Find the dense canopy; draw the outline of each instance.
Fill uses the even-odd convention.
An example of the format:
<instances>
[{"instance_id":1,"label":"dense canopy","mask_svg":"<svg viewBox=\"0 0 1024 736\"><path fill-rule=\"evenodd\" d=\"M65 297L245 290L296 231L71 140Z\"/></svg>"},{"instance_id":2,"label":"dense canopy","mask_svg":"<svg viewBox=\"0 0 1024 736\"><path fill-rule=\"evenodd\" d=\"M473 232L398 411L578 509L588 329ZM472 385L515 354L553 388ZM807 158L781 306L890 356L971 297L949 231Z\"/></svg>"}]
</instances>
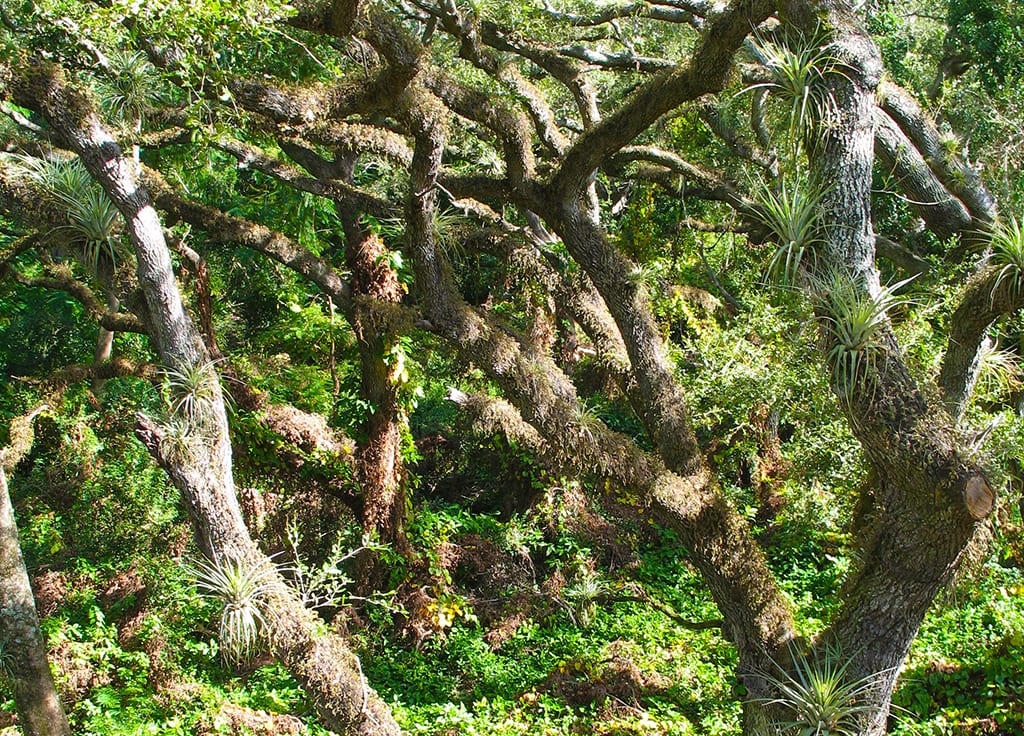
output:
<instances>
[{"instance_id":1,"label":"dense canopy","mask_svg":"<svg viewBox=\"0 0 1024 736\"><path fill-rule=\"evenodd\" d=\"M0 164L0 410L11 427L1 469L4 629L0 657L25 733L69 733L60 704L81 733L203 732L472 733L880 733L915 728L946 734L935 710L955 697L957 732L1008 732L1024 722L1024 680L1010 663L1024 631L1021 591L1022 309L1024 302L1021 151L1022 11L1009 1L918 3L830 0L497 0L165 2L45 0L0 6L0 125L5 139ZM78 649L106 641L106 670ZM986 643L967 664L971 636Z\"/></svg>"}]
</instances>

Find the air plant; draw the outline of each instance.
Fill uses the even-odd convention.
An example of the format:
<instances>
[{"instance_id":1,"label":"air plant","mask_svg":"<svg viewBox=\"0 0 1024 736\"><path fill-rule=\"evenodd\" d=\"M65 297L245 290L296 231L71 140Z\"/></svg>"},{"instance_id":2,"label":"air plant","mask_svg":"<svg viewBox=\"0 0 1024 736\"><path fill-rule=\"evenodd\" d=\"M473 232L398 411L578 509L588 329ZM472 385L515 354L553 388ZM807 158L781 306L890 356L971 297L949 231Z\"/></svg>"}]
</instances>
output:
<instances>
[{"instance_id":1,"label":"air plant","mask_svg":"<svg viewBox=\"0 0 1024 736\"><path fill-rule=\"evenodd\" d=\"M769 80L749 86L744 91L764 89L772 95L788 103L788 117L791 133L797 140L808 132L813 125L827 120L835 107L835 101L826 79L831 74L843 74L840 60L814 35L807 35L799 31L788 30L775 40L756 36L751 44L754 54L768 71Z\"/></svg>"},{"instance_id":2,"label":"air plant","mask_svg":"<svg viewBox=\"0 0 1024 736\"><path fill-rule=\"evenodd\" d=\"M218 638L223 658L230 663L240 663L248 661L257 653L265 637L268 624L266 617L267 601L275 572L272 566L229 557L225 557L213 562L199 561L185 566L195 579L195 584L201 596L218 601L222 605L218 633Z\"/></svg>"},{"instance_id":3,"label":"air plant","mask_svg":"<svg viewBox=\"0 0 1024 736\"><path fill-rule=\"evenodd\" d=\"M977 374L976 391L980 391L994 396L1007 395L1021 388L1024 383L1024 373L1020 361L1020 356L1011 350L1001 349L996 341L990 339L983 342L977 356Z\"/></svg>"},{"instance_id":4,"label":"air plant","mask_svg":"<svg viewBox=\"0 0 1024 736\"><path fill-rule=\"evenodd\" d=\"M780 677L765 673L764 678L778 695L762 702L767 705L780 705L794 715L792 720L778 725L784 734L799 734L803 736L854 736L861 732L863 718L874 710L870 696L886 675L886 671L851 680L848 674L850 660L842 658L836 651L828 650L820 655L816 652L810 659L794 647L790 649L795 669L792 674L780 668Z\"/></svg>"},{"instance_id":5,"label":"air plant","mask_svg":"<svg viewBox=\"0 0 1024 736\"><path fill-rule=\"evenodd\" d=\"M832 372L838 396L850 401L857 390L865 388L867 378L873 367L874 358L879 347L874 338L888 321L888 314L896 306L906 302L897 292L914 277L889 286L881 286L875 294L864 285L855 283L847 274L837 271L830 271L815 286L814 298L817 310L823 319L828 347L827 360Z\"/></svg>"},{"instance_id":6,"label":"air plant","mask_svg":"<svg viewBox=\"0 0 1024 736\"><path fill-rule=\"evenodd\" d=\"M161 97L160 80L156 70L143 53L136 51L115 50L108 54L109 66L109 73L99 81L98 90L101 103L108 113L113 117L128 123L137 130L141 129L146 110Z\"/></svg>"},{"instance_id":7,"label":"air plant","mask_svg":"<svg viewBox=\"0 0 1024 736\"><path fill-rule=\"evenodd\" d=\"M213 362L191 364L182 364L164 369L164 379L163 386L170 416L182 420L186 426L195 428L201 426L213 411L217 401L223 397Z\"/></svg>"},{"instance_id":8,"label":"air plant","mask_svg":"<svg viewBox=\"0 0 1024 736\"><path fill-rule=\"evenodd\" d=\"M596 616L598 604L601 598L607 596L610 591L608 583L599 575L588 570L583 570L574 581L563 590L563 594L568 603L572 604L573 622L584 628L590 625Z\"/></svg>"},{"instance_id":9,"label":"air plant","mask_svg":"<svg viewBox=\"0 0 1024 736\"><path fill-rule=\"evenodd\" d=\"M1012 216L1007 220L1003 220L994 227L990 243L992 253L991 258L993 264L1000 268L992 289L993 301L1000 292L1012 297L1018 296L1024 286L1024 230L1017 219Z\"/></svg>"},{"instance_id":10,"label":"air plant","mask_svg":"<svg viewBox=\"0 0 1024 736\"><path fill-rule=\"evenodd\" d=\"M431 223L431 232L434 242L451 263L458 263L465 259L466 254L462 244L466 228L470 222L464 214L453 208L434 208ZM400 218L388 218L378 221L378 232L387 242L396 242L404 239L406 235L405 221Z\"/></svg>"},{"instance_id":11,"label":"air plant","mask_svg":"<svg viewBox=\"0 0 1024 736\"><path fill-rule=\"evenodd\" d=\"M53 231L71 233L72 239L82 241L82 263L91 274L98 274L101 258L107 257L112 264L116 264L120 242L119 223L119 212L97 183L93 179L78 159L38 158L27 156L14 156L15 165L42 189L45 195L66 212L69 224Z\"/></svg>"},{"instance_id":12,"label":"air plant","mask_svg":"<svg viewBox=\"0 0 1024 736\"><path fill-rule=\"evenodd\" d=\"M759 205L754 216L772 233L779 245L772 257L768 269L769 275L782 284L790 285L796 281L802 265L814 267L807 261L816 259L816 250L822 241L822 225L819 205L823 194L821 189L809 184L788 183L782 178L777 193L764 185L756 198Z\"/></svg>"},{"instance_id":13,"label":"air plant","mask_svg":"<svg viewBox=\"0 0 1024 736\"><path fill-rule=\"evenodd\" d=\"M13 679L17 661L16 656L11 646L6 631L0 638L0 676L9 681Z\"/></svg>"}]
</instances>

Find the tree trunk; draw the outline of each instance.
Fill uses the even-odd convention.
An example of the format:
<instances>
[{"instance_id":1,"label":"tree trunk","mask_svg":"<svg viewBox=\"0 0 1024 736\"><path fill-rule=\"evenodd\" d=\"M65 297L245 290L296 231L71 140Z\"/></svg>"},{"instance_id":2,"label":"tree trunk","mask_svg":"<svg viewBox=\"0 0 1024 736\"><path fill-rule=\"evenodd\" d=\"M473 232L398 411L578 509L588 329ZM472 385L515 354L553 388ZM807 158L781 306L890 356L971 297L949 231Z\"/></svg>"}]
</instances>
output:
<instances>
[{"instance_id":1,"label":"tree trunk","mask_svg":"<svg viewBox=\"0 0 1024 736\"><path fill-rule=\"evenodd\" d=\"M161 223L136 175L136 167L126 158L85 97L68 86L59 67L43 63L28 68L13 84L18 103L39 111L68 146L75 151L124 217L136 255L139 284L145 299L145 321L166 370L201 374L201 388L193 393L198 409L183 418L184 428L172 433L140 414L136 433L182 493L200 550L215 563L230 560L269 570L264 616L268 624L267 640L274 655L288 668L308 694L323 725L340 733L364 736L401 733L386 704L366 685L358 659L338 635L321 633L320 621L306 608L250 537L239 508L233 481L227 418L219 379L211 364L205 345L184 308L174 275Z\"/></svg>"},{"instance_id":2,"label":"tree trunk","mask_svg":"<svg viewBox=\"0 0 1024 736\"><path fill-rule=\"evenodd\" d=\"M406 507L401 456L401 427L405 420L399 394L404 377L397 362L400 353L390 353L395 346L396 333L387 309L400 304L403 291L395 273L384 258L386 251L383 244L375 234L353 232L358 228L346 228L349 243L346 258L352 277L353 306L351 320L358 342L361 371L360 395L373 408L363 427L365 435L358 449L360 482L364 496L363 528L365 533L377 535L382 542L392 544L403 553L409 550L405 536Z\"/></svg>"},{"instance_id":3,"label":"tree trunk","mask_svg":"<svg viewBox=\"0 0 1024 736\"><path fill-rule=\"evenodd\" d=\"M94 365L99 365L109 360L112 356L113 344L115 332L100 326L94 356ZM91 387L92 392L98 399L102 400L107 379L97 377L92 380ZM109 287L106 296L106 305L109 312L116 313L119 307L119 301L117 297Z\"/></svg>"},{"instance_id":4,"label":"tree trunk","mask_svg":"<svg viewBox=\"0 0 1024 736\"><path fill-rule=\"evenodd\" d=\"M950 579L978 527L994 506L994 494L981 471L959 454L950 416L929 401L911 376L891 329L884 323L870 339L870 360L861 365L854 387L842 376L832 376L840 401L876 479L860 501L869 511L862 538L857 539L860 567L845 583L842 608L813 647L819 661L840 656L849 681L869 680L872 685L860 694L858 705L870 707L858 715L858 735L877 736L885 732L893 687L911 644L932 601ZM863 295L879 293L870 205L876 117L875 94L882 70L879 51L843 0L787 3L785 18L810 34L826 16L831 34L829 51L842 61L843 73L827 76L833 106L827 123L811 133L817 140L808 155L815 180L832 183L819 202L827 228L821 267L842 273Z\"/></svg>"},{"instance_id":5,"label":"tree trunk","mask_svg":"<svg viewBox=\"0 0 1024 736\"><path fill-rule=\"evenodd\" d=\"M0 450L0 633L0 668L12 689L20 726L26 736L68 736L71 732L56 690L49 664L28 575L21 552L17 529L8 488L5 465L13 467L31 444L31 419L38 410L25 418L21 447ZM12 422L12 435L20 421ZM12 436L12 444L19 445Z\"/></svg>"}]
</instances>

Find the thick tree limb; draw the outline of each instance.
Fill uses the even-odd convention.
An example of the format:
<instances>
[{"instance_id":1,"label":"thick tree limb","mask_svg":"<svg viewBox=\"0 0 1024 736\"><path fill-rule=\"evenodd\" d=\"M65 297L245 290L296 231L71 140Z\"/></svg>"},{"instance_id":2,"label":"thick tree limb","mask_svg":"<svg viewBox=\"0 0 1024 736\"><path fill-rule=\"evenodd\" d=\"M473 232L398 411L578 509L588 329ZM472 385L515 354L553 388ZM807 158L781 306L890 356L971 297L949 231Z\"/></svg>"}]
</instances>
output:
<instances>
[{"instance_id":1,"label":"thick tree limb","mask_svg":"<svg viewBox=\"0 0 1024 736\"><path fill-rule=\"evenodd\" d=\"M990 511L994 497L980 469L959 457L947 414L930 405L911 377L892 333L884 327L873 339L872 359L861 368L863 382L851 387L843 376L834 376L843 407L879 482L860 503L873 510L870 536L862 539L862 569L846 584L842 609L821 640L821 646L838 645L848 659L849 677L872 677L877 684L877 708L861 725L863 734L885 733L889 696L899 667L935 595L948 580L975 531L977 519ZM879 289L869 203L872 178L876 88L882 72L878 49L841 1L789 3L790 18L807 34L821 28L822 14L827 14L832 43L829 48L843 63L843 74L831 75L828 81L835 104L828 124L817 131L819 139L810 153L813 177L831 183L820 204L827 227L826 265L847 275L856 288L872 294Z\"/></svg>"},{"instance_id":2,"label":"thick tree limb","mask_svg":"<svg viewBox=\"0 0 1024 736\"><path fill-rule=\"evenodd\" d=\"M103 328L112 332L128 332L148 335L146 328L135 314L110 311L86 285L74 278L66 267L51 267L47 269L48 276L42 277L28 277L10 266L0 266L0 279L4 276L5 272L21 285L31 288L41 288L66 292L72 296L84 307L88 314L100 324Z\"/></svg>"},{"instance_id":3,"label":"thick tree limb","mask_svg":"<svg viewBox=\"0 0 1024 736\"><path fill-rule=\"evenodd\" d=\"M968 282L951 319L949 338L938 381L946 407L956 421L961 417L969 401L978 374L980 353L992 325L1000 316L1013 314L1024 307L1024 292L1013 277L1001 279L1002 268L992 264L975 274Z\"/></svg>"},{"instance_id":4,"label":"thick tree limb","mask_svg":"<svg viewBox=\"0 0 1024 736\"><path fill-rule=\"evenodd\" d=\"M147 302L150 331L164 364L171 369L209 370L208 355L201 339L182 306L161 224L131 165L87 101L67 85L59 68L41 64L14 81L19 103L40 111L58 135L75 151L124 216L137 258L139 281ZM215 373L209 373L214 398L173 442L165 429L144 416L137 416L138 436L181 491L201 550L214 562L230 558L255 568L267 568L271 565L249 536L235 496L226 414ZM399 729L385 704L366 686L358 660L339 636L320 634L314 614L306 609L277 571L268 571L268 637L275 654L307 691L323 723L329 728L351 734L399 734Z\"/></svg>"},{"instance_id":5,"label":"thick tree limb","mask_svg":"<svg viewBox=\"0 0 1024 736\"><path fill-rule=\"evenodd\" d=\"M287 184L294 189L333 199L352 199L362 210L379 218L393 217L396 213L396 208L391 203L343 182L335 180L306 176L299 169L269 155L255 146L230 139L222 138L212 144L217 148L235 157L239 162L240 168L253 168L269 175Z\"/></svg>"},{"instance_id":6,"label":"thick tree limb","mask_svg":"<svg viewBox=\"0 0 1024 736\"><path fill-rule=\"evenodd\" d=\"M32 589L20 547L19 537L8 487L7 475L27 453L31 447L33 436L32 421L39 412L49 408L43 405L11 422L10 444L0 449L0 624L3 634L5 678L12 691L21 728L33 736L69 736L70 730L47 659L46 645L41 632Z\"/></svg>"},{"instance_id":7,"label":"thick tree limb","mask_svg":"<svg viewBox=\"0 0 1024 736\"><path fill-rule=\"evenodd\" d=\"M204 231L212 242L231 243L243 246L264 254L296 271L323 290L342 311L347 310L350 304L351 294L349 286L337 273L332 266L283 234L239 217L228 215L210 206L188 200L176 193L157 172L147 169L144 174L144 180L148 189L153 192L157 207L175 221L184 221Z\"/></svg>"},{"instance_id":8,"label":"thick tree limb","mask_svg":"<svg viewBox=\"0 0 1024 736\"><path fill-rule=\"evenodd\" d=\"M876 235L876 251L878 255L887 259L907 273L913 275L924 274L931 270L931 263L917 255L901 244L891 239L881 235Z\"/></svg>"},{"instance_id":9,"label":"thick tree limb","mask_svg":"<svg viewBox=\"0 0 1024 736\"><path fill-rule=\"evenodd\" d=\"M977 224L982 225L994 222L997 212L995 202L975 170L957 156L948 152L943 145L940 134L934 124L909 93L890 82L882 82L879 91L881 108L900 128L945 187L964 204Z\"/></svg>"},{"instance_id":10,"label":"thick tree limb","mask_svg":"<svg viewBox=\"0 0 1024 736\"><path fill-rule=\"evenodd\" d=\"M972 217L964 204L949 192L903 132L884 111L878 110L876 114L875 150L885 172L893 176L898 183L904 199L924 220L927 225L940 239L945 240L970 228L972 224Z\"/></svg>"},{"instance_id":11,"label":"thick tree limb","mask_svg":"<svg viewBox=\"0 0 1024 736\"><path fill-rule=\"evenodd\" d=\"M430 228L434 197L431 183L439 171L444 138L443 119L419 119L407 219L418 283L424 291L427 313L436 330L452 342L463 356L488 373L517 405L523 417L564 454L564 461L601 469L637 493L639 502L650 507L659 521L677 531L706 580L725 619L729 635L743 651L760 652L779 649L792 635L792 617L742 519L726 503L703 467L684 477L671 472L656 458L639 450L631 441L598 423L580 422L574 386L547 356L523 350L515 339L466 307L455 294Z\"/></svg>"}]
</instances>

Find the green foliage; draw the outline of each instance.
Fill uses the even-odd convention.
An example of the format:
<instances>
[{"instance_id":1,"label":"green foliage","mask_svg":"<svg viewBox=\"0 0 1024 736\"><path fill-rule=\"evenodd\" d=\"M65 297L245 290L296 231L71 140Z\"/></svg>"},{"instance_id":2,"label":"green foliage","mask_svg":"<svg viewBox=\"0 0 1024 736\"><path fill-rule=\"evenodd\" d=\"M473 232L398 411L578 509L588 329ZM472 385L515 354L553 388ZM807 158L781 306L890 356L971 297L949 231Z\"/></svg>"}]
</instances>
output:
<instances>
[{"instance_id":1,"label":"green foliage","mask_svg":"<svg viewBox=\"0 0 1024 736\"><path fill-rule=\"evenodd\" d=\"M95 344L97 332L95 326L88 324L83 318L84 311L78 302L65 293L46 290L18 291L13 292L5 285L0 287L0 331L4 332L0 344L0 374L7 376L42 376L61 366L76 362L89 352ZM0 387L0 393L7 395L19 391L18 387L5 380Z\"/></svg>"},{"instance_id":2,"label":"green foliage","mask_svg":"<svg viewBox=\"0 0 1024 736\"><path fill-rule=\"evenodd\" d=\"M1024 17L1018 3L1008 0L948 0L947 26L951 30L947 41L951 52L960 53L978 67L978 73L986 89L990 92L1000 91L1007 80L1024 75L1024 39L1020 31Z\"/></svg>"},{"instance_id":3,"label":"green foliage","mask_svg":"<svg viewBox=\"0 0 1024 736\"><path fill-rule=\"evenodd\" d=\"M1024 642L1024 580L1019 567L1004 567L989 562L980 572L978 578L961 587L952 598L934 609L926 619L914 645L894 697L900 716L893 732L899 736L957 736L961 734L1015 733L1024 728L1024 677L1019 666L1019 651Z\"/></svg>"}]
</instances>

